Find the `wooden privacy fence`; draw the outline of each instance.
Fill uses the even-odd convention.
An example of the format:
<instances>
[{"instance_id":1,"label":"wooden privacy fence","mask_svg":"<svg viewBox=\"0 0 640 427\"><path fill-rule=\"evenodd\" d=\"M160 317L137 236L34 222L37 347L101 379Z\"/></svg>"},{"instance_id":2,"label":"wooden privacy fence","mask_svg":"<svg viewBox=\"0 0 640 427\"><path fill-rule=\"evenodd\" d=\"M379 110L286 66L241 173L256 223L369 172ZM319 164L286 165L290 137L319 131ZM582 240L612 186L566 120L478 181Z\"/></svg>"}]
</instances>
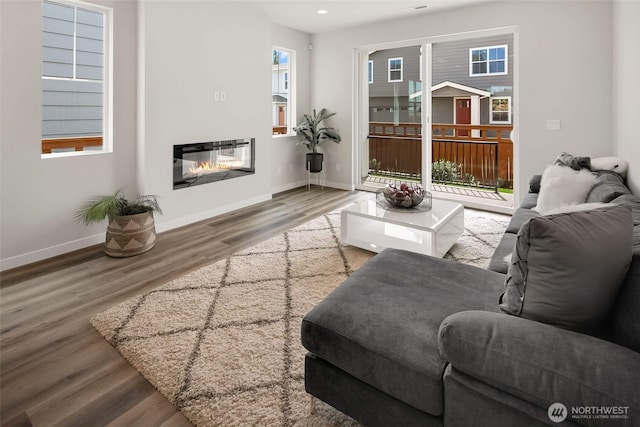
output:
<instances>
[{"instance_id":1,"label":"wooden privacy fence","mask_svg":"<svg viewBox=\"0 0 640 427\"><path fill-rule=\"evenodd\" d=\"M476 184L484 186L495 187L499 184L509 186L513 176L513 146L509 135L513 126L499 125L472 125L432 124L432 161L445 160L459 165L457 181ZM421 175L421 145L422 137L420 123L399 123L369 122L369 147L370 173L385 173Z\"/></svg>"}]
</instances>

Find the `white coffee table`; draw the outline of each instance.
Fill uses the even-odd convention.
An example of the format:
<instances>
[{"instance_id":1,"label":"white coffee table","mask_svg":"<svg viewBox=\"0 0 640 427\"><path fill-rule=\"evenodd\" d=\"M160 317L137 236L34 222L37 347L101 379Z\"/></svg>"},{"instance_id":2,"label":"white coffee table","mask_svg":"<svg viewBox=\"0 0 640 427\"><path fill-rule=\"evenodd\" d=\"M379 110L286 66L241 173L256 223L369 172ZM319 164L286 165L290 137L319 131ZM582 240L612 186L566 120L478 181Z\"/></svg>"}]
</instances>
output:
<instances>
[{"instance_id":1,"label":"white coffee table","mask_svg":"<svg viewBox=\"0 0 640 427\"><path fill-rule=\"evenodd\" d=\"M396 248L433 256L443 257L462 234L464 229L464 207L458 203L434 198L431 210L423 212L410 212L399 210L387 210L379 206L375 200L365 200L358 203L341 211L341 242L378 253L386 248Z\"/></svg>"}]
</instances>

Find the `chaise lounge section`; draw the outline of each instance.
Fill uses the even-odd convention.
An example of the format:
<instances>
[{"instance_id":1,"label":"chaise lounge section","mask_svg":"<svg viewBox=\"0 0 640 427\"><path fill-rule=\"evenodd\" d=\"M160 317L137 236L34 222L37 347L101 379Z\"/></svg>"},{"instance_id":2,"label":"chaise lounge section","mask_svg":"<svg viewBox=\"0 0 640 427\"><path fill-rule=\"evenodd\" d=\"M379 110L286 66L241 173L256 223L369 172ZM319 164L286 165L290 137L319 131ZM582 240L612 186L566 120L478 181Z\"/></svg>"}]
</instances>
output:
<instances>
[{"instance_id":1,"label":"chaise lounge section","mask_svg":"<svg viewBox=\"0 0 640 427\"><path fill-rule=\"evenodd\" d=\"M524 310L520 315L509 315L499 309L498 301L513 273L504 257L514 252L524 224L546 224L557 219L568 220L592 215L594 211L543 216L531 208L536 207L541 176L532 178L530 191L517 211L494 254L489 270L399 250L387 249L370 260L305 316L302 325L302 343L308 351L305 364L306 391L368 426L519 426L556 425L560 411L553 420L549 407L559 402L566 408L564 425L601 425L604 419L583 414L586 407L617 411L616 425L637 425L640 420L640 398L635 391L640 380L640 198L631 194L618 174L604 170L598 174L586 200L609 204L595 213L612 219L610 228L615 235L615 220L622 224L621 235L633 234L633 254L630 247L619 287L614 289L614 299L598 329L577 330L530 319ZM593 243L607 247L607 240ZM620 243L623 254L628 243ZM531 267L531 277L538 273Z\"/></svg>"}]
</instances>

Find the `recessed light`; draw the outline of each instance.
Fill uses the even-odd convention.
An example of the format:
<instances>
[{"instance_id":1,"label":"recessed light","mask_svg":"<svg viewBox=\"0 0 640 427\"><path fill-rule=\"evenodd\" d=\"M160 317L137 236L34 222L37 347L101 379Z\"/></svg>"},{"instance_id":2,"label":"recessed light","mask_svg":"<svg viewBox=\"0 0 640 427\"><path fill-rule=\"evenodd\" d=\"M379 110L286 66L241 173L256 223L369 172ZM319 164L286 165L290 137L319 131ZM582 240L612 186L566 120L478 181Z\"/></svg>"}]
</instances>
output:
<instances>
[{"instance_id":1,"label":"recessed light","mask_svg":"<svg viewBox=\"0 0 640 427\"><path fill-rule=\"evenodd\" d=\"M328 13L328 11L323 9L319 10L318 9L317 13L323 15Z\"/></svg>"}]
</instances>

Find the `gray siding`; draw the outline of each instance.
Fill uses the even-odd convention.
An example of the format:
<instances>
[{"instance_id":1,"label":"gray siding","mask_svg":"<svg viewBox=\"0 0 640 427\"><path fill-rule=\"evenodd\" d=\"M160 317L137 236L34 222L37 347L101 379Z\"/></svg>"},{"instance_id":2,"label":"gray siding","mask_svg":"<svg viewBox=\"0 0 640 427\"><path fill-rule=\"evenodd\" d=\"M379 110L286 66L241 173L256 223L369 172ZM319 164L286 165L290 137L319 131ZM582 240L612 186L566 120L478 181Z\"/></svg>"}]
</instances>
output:
<instances>
[{"instance_id":1,"label":"gray siding","mask_svg":"<svg viewBox=\"0 0 640 427\"><path fill-rule=\"evenodd\" d=\"M421 113L421 98L409 99L409 95L421 89L420 80L420 67L421 49L419 45L401 48L377 51L370 54L369 59L373 61L373 82L369 84L370 108L370 120L386 122L419 122ZM388 82L389 72L389 58L403 58L402 82ZM394 96L398 97L394 102Z\"/></svg>"},{"instance_id":2,"label":"gray siding","mask_svg":"<svg viewBox=\"0 0 640 427\"><path fill-rule=\"evenodd\" d=\"M400 96L408 96L411 82L415 85L415 82L420 81L420 45L401 48L377 51L369 55L369 60L373 60L373 83L369 84L369 97L393 97L395 92ZM403 78L402 82L388 82L388 59L403 57Z\"/></svg>"},{"instance_id":3,"label":"gray siding","mask_svg":"<svg viewBox=\"0 0 640 427\"><path fill-rule=\"evenodd\" d=\"M99 136L103 134L104 68L104 16L100 13L79 8L75 11L71 6L49 2L43 2L42 61L43 78L42 83L42 139L70 137ZM74 32L75 34L75 49L74 53Z\"/></svg>"},{"instance_id":4,"label":"gray siding","mask_svg":"<svg viewBox=\"0 0 640 427\"><path fill-rule=\"evenodd\" d=\"M511 96L513 81L513 37L509 35L498 36L456 41L452 42L439 43L433 44L433 75L432 82L434 86L445 81L449 81L487 91L496 96ZM469 49L498 45L508 45L508 73L504 75L469 76Z\"/></svg>"},{"instance_id":5,"label":"gray siding","mask_svg":"<svg viewBox=\"0 0 640 427\"><path fill-rule=\"evenodd\" d=\"M67 137L100 136L103 132L103 82L74 81L50 79L42 79L42 112L43 116L42 129L42 139Z\"/></svg>"},{"instance_id":6,"label":"gray siding","mask_svg":"<svg viewBox=\"0 0 640 427\"><path fill-rule=\"evenodd\" d=\"M454 107L453 98L432 98L432 105L433 123L453 123L454 119L454 113L453 115Z\"/></svg>"}]
</instances>

